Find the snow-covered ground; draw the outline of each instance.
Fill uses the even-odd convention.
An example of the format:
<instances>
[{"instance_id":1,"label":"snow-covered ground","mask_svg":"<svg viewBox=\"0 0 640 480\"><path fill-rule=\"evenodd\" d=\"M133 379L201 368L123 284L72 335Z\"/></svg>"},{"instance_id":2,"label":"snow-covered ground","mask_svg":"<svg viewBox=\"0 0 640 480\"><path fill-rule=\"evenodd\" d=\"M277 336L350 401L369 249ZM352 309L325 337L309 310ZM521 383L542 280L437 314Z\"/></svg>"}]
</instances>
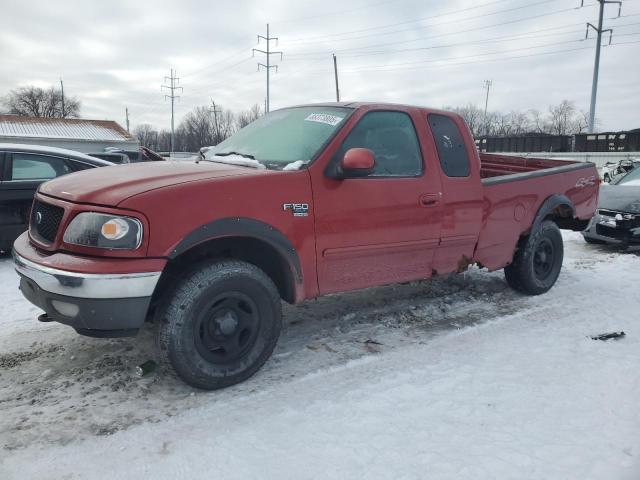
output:
<instances>
[{"instance_id":1,"label":"snow-covered ground","mask_svg":"<svg viewBox=\"0 0 640 480\"><path fill-rule=\"evenodd\" d=\"M470 271L466 275L332 296L285 309L286 328L273 358L257 376L242 384L219 392L201 392L156 374L139 379L134 374L134 366L152 356L152 330L145 331L135 339L100 340L81 337L65 326L35 322L36 310L21 298L9 259L0 259L0 478L137 479L367 478L420 479L606 479L640 479L640 294L640 256L586 245L578 234L567 233L565 265L558 283L547 295L526 298L507 289L501 272ZM588 339L588 335L624 330L626 338L605 342Z\"/></svg>"}]
</instances>

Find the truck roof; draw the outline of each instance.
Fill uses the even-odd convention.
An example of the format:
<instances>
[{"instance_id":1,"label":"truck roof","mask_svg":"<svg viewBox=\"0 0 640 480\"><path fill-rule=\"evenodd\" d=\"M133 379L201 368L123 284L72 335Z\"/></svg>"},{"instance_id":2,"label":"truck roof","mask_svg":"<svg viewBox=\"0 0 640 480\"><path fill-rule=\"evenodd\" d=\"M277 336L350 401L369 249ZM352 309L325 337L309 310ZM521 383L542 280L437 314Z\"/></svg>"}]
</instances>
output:
<instances>
[{"instance_id":1,"label":"truck roof","mask_svg":"<svg viewBox=\"0 0 640 480\"><path fill-rule=\"evenodd\" d=\"M309 107L336 107L351 108L355 109L363 107L383 108L392 108L405 110L414 109L419 109L431 113L447 114L451 116L458 115L452 112L434 108L415 105L403 104L388 102L355 101L354 101L348 102L325 102L294 105L282 108Z\"/></svg>"}]
</instances>

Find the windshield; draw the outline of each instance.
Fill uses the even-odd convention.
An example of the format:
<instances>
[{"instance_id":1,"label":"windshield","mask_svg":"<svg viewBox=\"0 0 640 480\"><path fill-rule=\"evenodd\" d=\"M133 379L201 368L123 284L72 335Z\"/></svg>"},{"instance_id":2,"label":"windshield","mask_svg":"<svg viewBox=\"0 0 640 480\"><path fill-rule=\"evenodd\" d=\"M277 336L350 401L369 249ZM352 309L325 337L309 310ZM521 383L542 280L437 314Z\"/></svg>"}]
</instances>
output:
<instances>
[{"instance_id":1,"label":"windshield","mask_svg":"<svg viewBox=\"0 0 640 480\"><path fill-rule=\"evenodd\" d=\"M318 151L340 127L352 109L340 107L300 107L284 109L272 112L256 120L205 153L205 160L223 161L231 155L253 159L270 168L282 169L295 162L297 168L311 160Z\"/></svg>"},{"instance_id":2,"label":"windshield","mask_svg":"<svg viewBox=\"0 0 640 480\"><path fill-rule=\"evenodd\" d=\"M617 185L640 186L640 167L637 167L613 183Z\"/></svg>"}]
</instances>

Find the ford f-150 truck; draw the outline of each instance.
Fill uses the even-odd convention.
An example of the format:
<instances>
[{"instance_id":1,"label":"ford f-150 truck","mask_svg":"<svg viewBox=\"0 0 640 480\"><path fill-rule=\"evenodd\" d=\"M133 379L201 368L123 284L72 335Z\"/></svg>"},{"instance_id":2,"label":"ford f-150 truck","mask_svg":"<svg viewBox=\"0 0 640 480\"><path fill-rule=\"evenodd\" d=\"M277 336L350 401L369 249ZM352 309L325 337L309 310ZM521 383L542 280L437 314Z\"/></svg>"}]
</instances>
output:
<instances>
[{"instance_id":1,"label":"ford f-150 truck","mask_svg":"<svg viewBox=\"0 0 640 480\"><path fill-rule=\"evenodd\" d=\"M484 154L479 155L468 127L459 115L431 109L378 103L333 103L286 108L269 113L205 152L199 161L157 164L132 164L113 169L94 169L44 183L34 199L29 230L14 243L14 259L24 296L46 312L39 319L70 325L82 334L99 337L135 335L145 320L158 323L158 354L165 368L196 388L213 389L237 383L256 373L272 353L281 330L281 300L293 303L327 294L463 271L474 263L491 271L504 268L507 283L517 291L533 295L545 293L556 282L562 266L563 243L559 228L583 230L595 211L600 181L594 164Z\"/></svg>"}]
</instances>

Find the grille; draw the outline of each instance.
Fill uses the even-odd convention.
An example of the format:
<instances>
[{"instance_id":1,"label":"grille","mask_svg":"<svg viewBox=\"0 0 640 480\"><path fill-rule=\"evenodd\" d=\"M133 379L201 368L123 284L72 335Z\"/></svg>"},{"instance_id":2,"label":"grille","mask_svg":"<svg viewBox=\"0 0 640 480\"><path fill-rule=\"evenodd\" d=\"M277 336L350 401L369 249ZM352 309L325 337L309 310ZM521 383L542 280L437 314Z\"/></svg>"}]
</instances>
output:
<instances>
[{"instance_id":1,"label":"grille","mask_svg":"<svg viewBox=\"0 0 640 480\"><path fill-rule=\"evenodd\" d=\"M53 243L55 239L59 226L64 214L64 209L60 207L38 201L36 201L32 209L30 224L31 233L37 235L35 236L49 243Z\"/></svg>"},{"instance_id":2,"label":"grille","mask_svg":"<svg viewBox=\"0 0 640 480\"><path fill-rule=\"evenodd\" d=\"M600 215L610 217L614 217L620 212L604 209L600 209L596 212Z\"/></svg>"}]
</instances>

